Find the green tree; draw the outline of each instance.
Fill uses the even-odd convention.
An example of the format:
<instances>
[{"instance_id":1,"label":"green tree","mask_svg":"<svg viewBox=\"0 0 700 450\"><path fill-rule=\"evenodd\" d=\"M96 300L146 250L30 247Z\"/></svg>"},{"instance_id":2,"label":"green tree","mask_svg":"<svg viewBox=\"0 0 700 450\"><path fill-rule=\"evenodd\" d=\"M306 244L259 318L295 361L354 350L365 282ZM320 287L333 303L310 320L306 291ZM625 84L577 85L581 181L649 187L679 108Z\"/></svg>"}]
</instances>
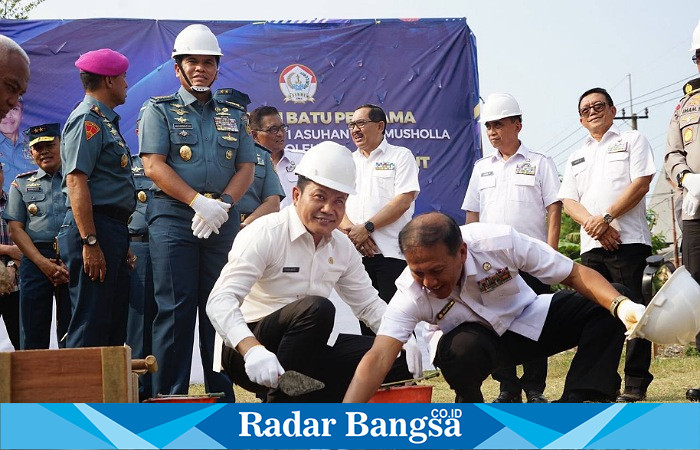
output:
<instances>
[{"instance_id":1,"label":"green tree","mask_svg":"<svg viewBox=\"0 0 700 450\"><path fill-rule=\"evenodd\" d=\"M4 0L0 2L0 13L3 19L27 19L30 11L46 0L34 0L30 1L18 0Z\"/></svg>"}]
</instances>

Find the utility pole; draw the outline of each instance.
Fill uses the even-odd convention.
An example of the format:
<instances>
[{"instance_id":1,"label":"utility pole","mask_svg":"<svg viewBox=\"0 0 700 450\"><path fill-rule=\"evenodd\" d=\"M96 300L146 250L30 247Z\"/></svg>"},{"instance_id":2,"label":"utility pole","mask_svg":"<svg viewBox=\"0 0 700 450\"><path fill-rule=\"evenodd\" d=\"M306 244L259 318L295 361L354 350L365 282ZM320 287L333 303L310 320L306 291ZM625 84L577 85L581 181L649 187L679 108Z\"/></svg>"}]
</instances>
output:
<instances>
[{"instance_id":1,"label":"utility pole","mask_svg":"<svg viewBox=\"0 0 700 450\"><path fill-rule=\"evenodd\" d=\"M638 130L637 123L638 119L648 119L648 108L644 108L644 114L643 116L635 114L633 108L633 102L631 80L631 74L628 74L629 87L630 103L630 116L626 116L624 107L621 111L623 115L613 118L616 120L631 120L631 126L633 130Z\"/></svg>"}]
</instances>

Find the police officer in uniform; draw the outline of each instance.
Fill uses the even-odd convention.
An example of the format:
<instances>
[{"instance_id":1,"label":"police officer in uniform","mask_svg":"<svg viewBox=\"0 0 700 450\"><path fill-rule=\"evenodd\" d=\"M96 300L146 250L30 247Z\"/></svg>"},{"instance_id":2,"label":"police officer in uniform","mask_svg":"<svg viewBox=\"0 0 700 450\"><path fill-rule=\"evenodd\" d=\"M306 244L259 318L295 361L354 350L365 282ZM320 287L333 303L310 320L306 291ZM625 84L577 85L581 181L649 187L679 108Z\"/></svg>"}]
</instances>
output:
<instances>
[{"instance_id":1,"label":"police officer in uniform","mask_svg":"<svg viewBox=\"0 0 700 450\"><path fill-rule=\"evenodd\" d=\"M32 157L40 169L18 175L11 185L8 203L3 215L9 226L11 238L23 253L20 268L20 349L49 349L54 293L56 298L57 335L59 347L65 347L65 341L61 339L67 331L70 315L70 300L68 290L68 271L64 263L58 259L55 240L67 212L61 186L62 180L60 150L60 127L58 122L31 127L27 131Z\"/></svg>"},{"instance_id":2,"label":"police officer in uniform","mask_svg":"<svg viewBox=\"0 0 700 450\"><path fill-rule=\"evenodd\" d=\"M680 100L671 119L669 128L665 159L665 169L671 179L677 182L678 186L683 189L683 199L682 230L683 234L682 247L683 263L696 281L700 282L700 212L699 207L700 201L700 77L686 83L683 88L684 97ZM693 52L692 60L700 73L700 20L694 31L690 51ZM700 388L693 388L686 391L686 397L692 401L700 401ZM696 337L696 345L700 349L700 333Z\"/></svg>"},{"instance_id":3,"label":"police officer in uniform","mask_svg":"<svg viewBox=\"0 0 700 450\"><path fill-rule=\"evenodd\" d=\"M506 224L524 234L548 243L554 250L558 250L561 219L561 203L557 196L560 184L554 161L542 154L528 149L518 138L522 125L522 113L518 103L512 95L505 93L495 93L488 97L481 114L481 120L485 125L488 137L496 152L476 162L462 207L466 212L466 223L479 222ZM518 378L515 367L500 370L491 375L500 382L500 393L494 403L522 403L521 391L525 391L527 402L542 403L548 401L543 394L546 382L547 368L547 358L541 358L524 364L522 377ZM526 273L520 273L528 285L538 295L550 292L550 287Z\"/></svg>"},{"instance_id":4,"label":"police officer in uniform","mask_svg":"<svg viewBox=\"0 0 700 450\"><path fill-rule=\"evenodd\" d=\"M62 170L64 174L63 189L66 194L68 211L58 236L60 254L69 269L72 315L67 334L67 347L123 345L125 341L128 304L129 271L127 266L128 240L127 222L135 207L135 194L129 149L119 130L119 116L113 109L125 102L127 90L126 73L129 63L125 56L109 48L84 53L76 62L86 95L83 100L71 113L64 128L61 143Z\"/></svg>"},{"instance_id":5,"label":"police officer in uniform","mask_svg":"<svg viewBox=\"0 0 700 450\"><path fill-rule=\"evenodd\" d=\"M148 205L147 213L156 302L158 309L153 329L153 351L158 360L159 370L153 377L153 392L164 394L184 394L188 392L195 321L199 310L200 348L207 392L225 392L225 401L233 401L232 383L226 375L212 371L214 330L205 312L207 297L227 259L227 254L239 229L239 211L236 205L252 182L256 160L253 141L246 126L245 107L235 102L219 100L212 96L210 88L217 76L221 52L216 37L205 25L196 24L186 27L177 37L174 44L175 73L181 84L179 91L172 95L152 98L146 105L139 127L140 152L146 173L159 189Z\"/></svg>"}]
</instances>

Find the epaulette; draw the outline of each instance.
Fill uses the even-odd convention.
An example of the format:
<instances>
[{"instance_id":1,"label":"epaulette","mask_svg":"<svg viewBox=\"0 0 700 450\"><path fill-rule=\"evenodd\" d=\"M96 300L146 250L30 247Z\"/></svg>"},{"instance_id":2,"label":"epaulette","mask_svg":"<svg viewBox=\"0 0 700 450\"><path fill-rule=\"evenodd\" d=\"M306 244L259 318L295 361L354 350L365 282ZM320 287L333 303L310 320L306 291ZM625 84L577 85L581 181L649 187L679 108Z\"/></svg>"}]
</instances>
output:
<instances>
[{"instance_id":1,"label":"epaulette","mask_svg":"<svg viewBox=\"0 0 700 450\"><path fill-rule=\"evenodd\" d=\"M251 103L250 97L245 93L232 88L220 88L215 92L214 96L217 100L231 104L239 109L246 110L248 105Z\"/></svg>"},{"instance_id":2,"label":"epaulette","mask_svg":"<svg viewBox=\"0 0 700 450\"><path fill-rule=\"evenodd\" d=\"M691 80L686 83L683 88L683 91L684 95L688 95L697 90L700 89L700 78L696 78L696 79Z\"/></svg>"},{"instance_id":3,"label":"epaulette","mask_svg":"<svg viewBox=\"0 0 700 450\"><path fill-rule=\"evenodd\" d=\"M97 105L93 105L90 107L90 111L98 115L99 117L104 118L105 118L104 114L102 113Z\"/></svg>"},{"instance_id":4,"label":"epaulette","mask_svg":"<svg viewBox=\"0 0 700 450\"><path fill-rule=\"evenodd\" d=\"M231 106L244 112L247 112L247 108L244 106L235 102L230 101L226 100L218 100L221 102L227 105Z\"/></svg>"},{"instance_id":5,"label":"epaulette","mask_svg":"<svg viewBox=\"0 0 700 450\"><path fill-rule=\"evenodd\" d=\"M177 98L175 94L170 94L172 95L154 96L149 99L155 103L159 103L168 101L177 100Z\"/></svg>"},{"instance_id":6,"label":"epaulette","mask_svg":"<svg viewBox=\"0 0 700 450\"><path fill-rule=\"evenodd\" d=\"M285 152L295 153L302 154L302 155L306 154L306 151L304 150L299 149L295 148L290 148L288 149L284 149Z\"/></svg>"},{"instance_id":7,"label":"epaulette","mask_svg":"<svg viewBox=\"0 0 700 450\"><path fill-rule=\"evenodd\" d=\"M39 171L37 170L33 170L31 171L25 172L17 175L16 178L23 178L30 175L36 174Z\"/></svg>"}]
</instances>

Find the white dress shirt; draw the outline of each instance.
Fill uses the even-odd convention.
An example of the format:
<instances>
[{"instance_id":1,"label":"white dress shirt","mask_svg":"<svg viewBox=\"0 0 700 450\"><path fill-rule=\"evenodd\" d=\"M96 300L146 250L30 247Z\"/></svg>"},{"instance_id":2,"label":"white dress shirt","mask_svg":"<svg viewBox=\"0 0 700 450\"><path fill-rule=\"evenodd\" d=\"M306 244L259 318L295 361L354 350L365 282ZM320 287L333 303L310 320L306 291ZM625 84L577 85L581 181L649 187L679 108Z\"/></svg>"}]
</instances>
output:
<instances>
[{"instance_id":1,"label":"white dress shirt","mask_svg":"<svg viewBox=\"0 0 700 450\"><path fill-rule=\"evenodd\" d=\"M498 151L477 161L474 167L462 207L463 210L479 213L479 222L511 225L519 232L546 242L547 241L546 208L559 200L558 195L560 184L556 167L551 158L530 150L521 144L517 152L506 161Z\"/></svg>"},{"instance_id":2,"label":"white dress shirt","mask_svg":"<svg viewBox=\"0 0 700 450\"><path fill-rule=\"evenodd\" d=\"M464 322L475 322L483 324L501 335L508 330L536 341L540 336L553 294L536 295L519 274L519 270L529 273L547 284L559 283L570 275L574 263L541 241L519 233L507 225L487 224L478 222L460 227L463 239L467 246L467 255L462 274L462 282L447 299L438 299L428 290L413 280L408 267L396 281L398 291L390 302L378 333L406 342L417 323L423 321L437 325L443 333L447 333ZM440 320L437 315L452 299L454 304ZM504 277L495 276L499 269ZM496 279L501 279L496 284L488 282Z\"/></svg>"},{"instance_id":3,"label":"white dress shirt","mask_svg":"<svg viewBox=\"0 0 700 450\"><path fill-rule=\"evenodd\" d=\"M296 186L298 179L298 177L295 172L297 166L301 160L305 153L303 150L284 149L282 157L275 167L276 172L279 178L285 194L285 198L280 201L280 209L292 204L292 187Z\"/></svg>"},{"instance_id":4,"label":"white dress shirt","mask_svg":"<svg viewBox=\"0 0 700 450\"><path fill-rule=\"evenodd\" d=\"M572 199L580 203L591 215L605 215L609 207L618 199L626 188L637 178L656 174L651 146L645 137L635 130L621 132L614 124L604 135L599 143L589 135L581 148L577 150L568 158L559 195L560 199ZM643 199L629 211L614 220L611 224L619 233L623 244L641 243L651 246L651 236L646 217L646 204ZM581 253L602 247L601 243L588 235L581 226Z\"/></svg>"},{"instance_id":5,"label":"white dress shirt","mask_svg":"<svg viewBox=\"0 0 700 450\"><path fill-rule=\"evenodd\" d=\"M415 157L409 149L389 144L385 138L380 145L370 153L369 157L365 157L359 149L352 154L356 167L356 186L357 194L349 196L346 206L346 215L355 224L362 224L369 220L388 203L398 195L410 192L419 192L418 169ZM412 218L415 208L415 199L405 213L395 222L375 230L371 235L383 256L400 259L404 259L398 245L398 235L401 230Z\"/></svg>"},{"instance_id":6,"label":"white dress shirt","mask_svg":"<svg viewBox=\"0 0 700 450\"><path fill-rule=\"evenodd\" d=\"M277 213L268 214L256 220L239 232L229 254L229 259L210 294L207 305L207 313L215 329L224 339L228 346L235 348L242 339L253 335L246 324L258 321L281 308L311 294L328 298L334 287L357 317L367 323L370 328L377 330L386 306L373 287L361 261L361 257L347 236L337 229L333 231L332 235L315 246L311 235L303 225L293 205Z\"/></svg>"}]
</instances>

